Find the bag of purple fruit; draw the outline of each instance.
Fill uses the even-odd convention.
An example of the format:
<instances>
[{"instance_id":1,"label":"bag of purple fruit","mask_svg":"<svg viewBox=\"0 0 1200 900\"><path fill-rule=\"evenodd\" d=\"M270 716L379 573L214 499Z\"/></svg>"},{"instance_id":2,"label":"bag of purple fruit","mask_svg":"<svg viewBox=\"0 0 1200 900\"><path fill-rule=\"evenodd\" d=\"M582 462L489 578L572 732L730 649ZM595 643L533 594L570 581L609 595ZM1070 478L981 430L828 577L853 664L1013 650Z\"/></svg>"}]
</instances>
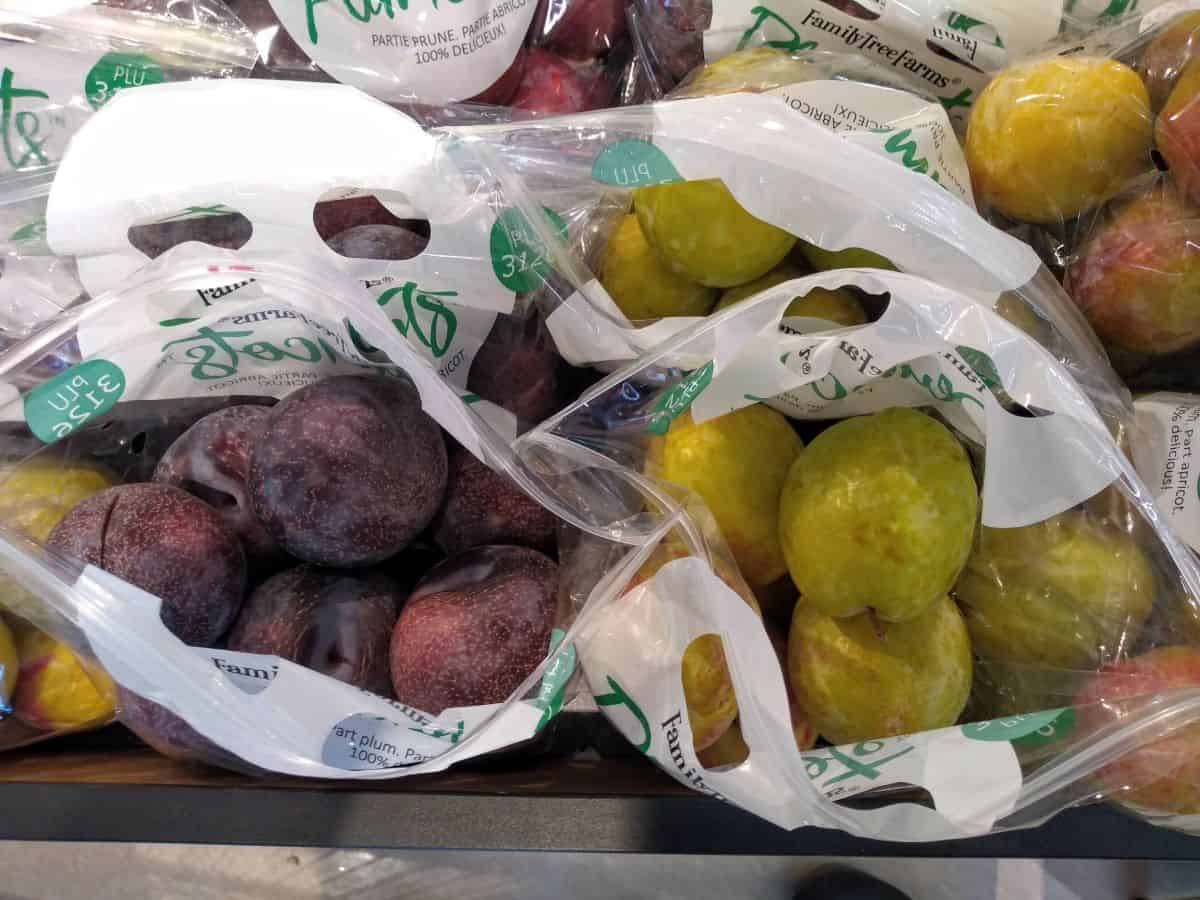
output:
<instances>
[{"instance_id":1,"label":"bag of purple fruit","mask_svg":"<svg viewBox=\"0 0 1200 900\"><path fill-rule=\"evenodd\" d=\"M286 0L229 0L229 5L255 34L261 59L256 75L278 78L333 81L355 86L382 100L440 117L448 103L500 105L531 115L566 114L640 100L650 84L627 39L623 0L473 0L420 10L398 1L362 5L355 0L297 3Z\"/></svg>"},{"instance_id":2,"label":"bag of purple fruit","mask_svg":"<svg viewBox=\"0 0 1200 900\"><path fill-rule=\"evenodd\" d=\"M431 770L533 738L559 710L574 666L569 628L575 609L559 585L558 519L506 476L507 443L474 411L474 404L414 351L387 313L355 280L315 264L295 266L216 251L205 263L169 254L117 289L79 306L3 355L5 452L14 459L0 492L18 478L27 498L38 482L76 480L91 472L88 491L38 540L16 515L5 515L0 551L11 588L5 606L70 642L88 667L101 667L115 683L117 715L126 725L167 755L248 769L321 777L389 777ZM31 377L38 362L54 351L77 354L78 363L51 377Z\"/></svg>"},{"instance_id":3,"label":"bag of purple fruit","mask_svg":"<svg viewBox=\"0 0 1200 900\"><path fill-rule=\"evenodd\" d=\"M958 125L990 78L1016 58L1056 38L1070 39L1117 20L1139 6L1120 0L1050 0L1031 4L1022 0L965 0L951 4L938 0L899 3L892 0L784 0L769 6L749 0L632 0L629 26L664 89L669 89L694 70L742 49L766 46L794 53L810 50L849 52L890 68L917 90L934 94Z\"/></svg>"},{"instance_id":4,"label":"bag of purple fruit","mask_svg":"<svg viewBox=\"0 0 1200 900\"><path fill-rule=\"evenodd\" d=\"M615 512L641 528L642 546L592 551L610 577L593 592L594 611L574 635L580 663L599 706L634 745L679 781L790 829L812 824L884 840L943 840L1035 825L1064 808L1103 796L1170 828L1193 829L1200 809L1200 610L1200 565L1156 513L1148 492L1085 392L1049 352L972 295L903 273L850 268L780 283L681 332L587 391L576 404L519 438L516 452L548 481L584 496L594 484L624 480L628 507ZM848 326L792 313L794 298L818 289L888 298L871 322ZM714 539L727 545L731 558L713 553Z\"/></svg>"},{"instance_id":5,"label":"bag of purple fruit","mask_svg":"<svg viewBox=\"0 0 1200 900\"><path fill-rule=\"evenodd\" d=\"M168 3L163 0L133 0L105 3L76 0L64 3L8 3L0 14L0 44L4 45L3 88L5 103L0 180L19 172L48 168L58 161L71 135L94 113L116 95L134 87L160 83L248 75L256 59L252 36L229 11L211 0L188 0Z\"/></svg>"}]
</instances>

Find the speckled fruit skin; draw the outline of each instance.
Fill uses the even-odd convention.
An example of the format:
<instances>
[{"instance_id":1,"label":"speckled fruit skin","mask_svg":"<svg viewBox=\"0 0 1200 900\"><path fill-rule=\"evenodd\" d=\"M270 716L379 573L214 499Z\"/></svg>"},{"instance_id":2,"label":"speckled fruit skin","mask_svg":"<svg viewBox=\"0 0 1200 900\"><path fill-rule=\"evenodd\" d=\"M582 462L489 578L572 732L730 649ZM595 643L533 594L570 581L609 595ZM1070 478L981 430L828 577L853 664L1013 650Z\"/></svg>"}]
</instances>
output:
<instances>
[{"instance_id":1,"label":"speckled fruit skin","mask_svg":"<svg viewBox=\"0 0 1200 900\"><path fill-rule=\"evenodd\" d=\"M1200 305L1194 301L1200 289L1200 213L1168 191L1157 191L1128 202L1088 240L1068 272L1067 289L1104 343L1130 351L1157 354L1184 349L1200 341Z\"/></svg>"},{"instance_id":2,"label":"speckled fruit skin","mask_svg":"<svg viewBox=\"0 0 1200 900\"><path fill-rule=\"evenodd\" d=\"M116 688L110 677L95 663L82 661L65 644L32 627L24 627L18 630L17 651L20 661L20 669L12 702L14 713L20 720L33 727L49 731L67 730L107 723L115 714Z\"/></svg>"},{"instance_id":3,"label":"speckled fruit skin","mask_svg":"<svg viewBox=\"0 0 1200 900\"><path fill-rule=\"evenodd\" d=\"M893 271L897 268L892 261L881 255L863 248L848 248L834 251L828 250L806 242L799 242L798 247L802 256L816 271L827 271L846 268L873 268Z\"/></svg>"},{"instance_id":4,"label":"speckled fruit skin","mask_svg":"<svg viewBox=\"0 0 1200 900\"><path fill-rule=\"evenodd\" d=\"M1200 65L1192 63L1183 71L1156 120L1155 137L1157 147L1170 168L1170 177L1194 205L1200 202Z\"/></svg>"},{"instance_id":5,"label":"speckled fruit skin","mask_svg":"<svg viewBox=\"0 0 1200 900\"><path fill-rule=\"evenodd\" d=\"M704 316L711 310L717 298L717 291L688 280L668 269L660 260L646 240L636 215L629 214L623 218L607 244L599 269L601 283L624 314L633 322L676 316Z\"/></svg>"},{"instance_id":6,"label":"speckled fruit skin","mask_svg":"<svg viewBox=\"0 0 1200 900\"><path fill-rule=\"evenodd\" d=\"M1069 219L1110 199L1135 177L1154 168L1150 158L1153 119L1146 87L1134 70L1112 59L1087 57L1056 57L1015 66L993 79L977 99L970 116L965 146L975 192L982 208L990 206L1017 221L1050 224Z\"/></svg>"},{"instance_id":7,"label":"speckled fruit skin","mask_svg":"<svg viewBox=\"0 0 1200 900\"><path fill-rule=\"evenodd\" d=\"M1200 52L1200 12L1192 12L1179 17L1168 27L1160 32L1145 49L1138 68L1147 86L1153 108L1158 110L1165 104L1177 79L1184 69Z\"/></svg>"},{"instance_id":8,"label":"speckled fruit skin","mask_svg":"<svg viewBox=\"0 0 1200 900\"><path fill-rule=\"evenodd\" d=\"M252 511L246 489L246 479L251 448L264 428L270 409L264 406L241 405L219 410L200 419L174 442L159 462L153 474L153 481L184 489L210 504L242 542L250 565L276 563L283 554Z\"/></svg>"},{"instance_id":9,"label":"speckled fruit skin","mask_svg":"<svg viewBox=\"0 0 1200 900\"><path fill-rule=\"evenodd\" d=\"M755 218L740 205L726 186L718 178L650 186L638 189L634 195L634 207L645 237L661 261L672 271L694 282L713 287L733 287L759 278L780 263L797 240L781 229Z\"/></svg>"},{"instance_id":10,"label":"speckled fruit skin","mask_svg":"<svg viewBox=\"0 0 1200 900\"><path fill-rule=\"evenodd\" d=\"M450 708L502 703L546 657L556 612L558 571L554 562L536 551L514 546L490 546L473 549L441 562L418 583L400 615L390 644L391 676L397 700L434 715Z\"/></svg>"},{"instance_id":11,"label":"speckled fruit skin","mask_svg":"<svg viewBox=\"0 0 1200 900\"><path fill-rule=\"evenodd\" d=\"M779 543L779 500L788 471L804 446L783 415L758 403L697 425L688 410L676 418L652 455L661 467L660 476L667 481L697 493L712 514L744 578L752 587L768 585L788 571Z\"/></svg>"},{"instance_id":12,"label":"speckled fruit skin","mask_svg":"<svg viewBox=\"0 0 1200 900\"><path fill-rule=\"evenodd\" d=\"M553 514L527 495L508 477L490 468L465 449L459 448L450 454L448 483L444 503L432 527L433 538L446 554L453 555L475 546L490 544L514 544L533 548L553 556L556 549L558 521Z\"/></svg>"},{"instance_id":13,"label":"speckled fruit skin","mask_svg":"<svg viewBox=\"0 0 1200 900\"><path fill-rule=\"evenodd\" d=\"M468 378L468 390L509 411L523 424L532 425L544 420L565 401L566 377L565 366L541 318L533 313L526 316L498 315L486 340L477 353Z\"/></svg>"},{"instance_id":14,"label":"speckled fruit skin","mask_svg":"<svg viewBox=\"0 0 1200 900\"><path fill-rule=\"evenodd\" d=\"M860 302L847 291L811 288L807 294L795 297L784 312L784 317L802 317L822 319L844 326L853 326L865 323L866 315ZM786 261L768 274L745 285L725 290L713 312L718 312L779 284L805 275L804 270L792 263Z\"/></svg>"},{"instance_id":15,"label":"speckled fruit skin","mask_svg":"<svg viewBox=\"0 0 1200 900\"><path fill-rule=\"evenodd\" d=\"M208 646L226 631L240 608L246 584L246 562L241 543L217 513L203 501L174 486L152 483L115 486L85 499L65 515L46 540L48 548L98 567L162 599L161 614L164 625L186 644Z\"/></svg>"},{"instance_id":16,"label":"speckled fruit skin","mask_svg":"<svg viewBox=\"0 0 1200 900\"><path fill-rule=\"evenodd\" d=\"M970 694L972 675L971 647L964 621L953 601L943 595L917 618L901 623L884 623L867 614L836 620L800 602L793 616L788 645L788 668L798 704L816 731L834 745L948 727L958 719Z\"/></svg>"},{"instance_id":17,"label":"speckled fruit skin","mask_svg":"<svg viewBox=\"0 0 1200 900\"><path fill-rule=\"evenodd\" d=\"M291 394L273 408L251 454L247 482L252 508L268 532L284 550L301 561L333 567L369 566L396 554L431 522L445 492L447 465L445 445L437 424L422 410L416 388L406 380L364 376L338 376L313 384Z\"/></svg>"},{"instance_id":18,"label":"speckled fruit skin","mask_svg":"<svg viewBox=\"0 0 1200 900\"><path fill-rule=\"evenodd\" d=\"M981 528L978 542L954 590L963 607L977 655L984 659L1057 668L1087 668L1129 652L1155 602L1155 579L1152 566L1135 542L1119 531L1093 523L1082 513L1070 512L1029 527L1010 529Z\"/></svg>"},{"instance_id":19,"label":"speckled fruit skin","mask_svg":"<svg viewBox=\"0 0 1200 900\"><path fill-rule=\"evenodd\" d=\"M1098 785L1114 800L1155 812L1191 815L1200 813L1200 724L1194 723L1183 726L1163 737L1130 750L1093 776ZM1082 690L1076 700L1079 710L1078 726L1089 731L1132 717L1129 698L1174 690L1194 690L1200 686L1200 649L1188 646L1171 646L1153 649L1143 655L1104 667Z\"/></svg>"},{"instance_id":20,"label":"speckled fruit skin","mask_svg":"<svg viewBox=\"0 0 1200 900\"><path fill-rule=\"evenodd\" d=\"M830 616L850 616L871 608L884 621L906 621L917 617L949 591L968 557L979 512L979 495L966 452L946 426L916 410L897 408L841 421L823 432L800 454L788 474L780 505L780 534L788 569L805 603Z\"/></svg>"},{"instance_id":21,"label":"speckled fruit skin","mask_svg":"<svg viewBox=\"0 0 1200 900\"><path fill-rule=\"evenodd\" d=\"M395 581L378 571L346 572L304 565L278 573L259 585L249 596L230 633L226 646L233 651L276 655L343 682L379 694L390 693L389 648L398 610L404 599Z\"/></svg>"},{"instance_id":22,"label":"speckled fruit skin","mask_svg":"<svg viewBox=\"0 0 1200 900\"><path fill-rule=\"evenodd\" d=\"M383 260L405 260L415 258L428 246L428 238L405 226L389 224L367 224L354 226L336 234L326 242L335 253L348 258Z\"/></svg>"}]
</instances>

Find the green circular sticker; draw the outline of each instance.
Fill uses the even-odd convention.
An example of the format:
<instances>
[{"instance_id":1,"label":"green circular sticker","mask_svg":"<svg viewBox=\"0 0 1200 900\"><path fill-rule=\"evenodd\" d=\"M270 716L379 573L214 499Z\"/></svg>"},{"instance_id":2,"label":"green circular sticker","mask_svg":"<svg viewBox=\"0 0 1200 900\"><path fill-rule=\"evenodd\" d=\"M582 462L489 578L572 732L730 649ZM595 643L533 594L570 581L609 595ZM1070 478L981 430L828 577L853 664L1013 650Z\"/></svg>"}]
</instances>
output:
<instances>
[{"instance_id":1,"label":"green circular sticker","mask_svg":"<svg viewBox=\"0 0 1200 900\"><path fill-rule=\"evenodd\" d=\"M547 250L544 243L519 210L508 207L499 215L491 230L490 247L493 269L498 280L507 288L517 293L528 293L540 287L548 269ZM553 210L543 207L545 218L559 237L565 239L567 232L566 223Z\"/></svg>"},{"instance_id":2,"label":"green circular sticker","mask_svg":"<svg viewBox=\"0 0 1200 900\"><path fill-rule=\"evenodd\" d=\"M1036 735L1045 740L1055 739L1068 731L1074 720L1073 710L1066 708L1049 710L973 723L962 726L963 733L967 738L983 741L1016 741Z\"/></svg>"},{"instance_id":3,"label":"green circular sticker","mask_svg":"<svg viewBox=\"0 0 1200 900\"><path fill-rule=\"evenodd\" d=\"M111 52L104 55L88 73L84 83L85 94L90 105L98 110L117 93L128 88L162 83L165 79L161 66L149 57L141 54L117 52Z\"/></svg>"}]
</instances>

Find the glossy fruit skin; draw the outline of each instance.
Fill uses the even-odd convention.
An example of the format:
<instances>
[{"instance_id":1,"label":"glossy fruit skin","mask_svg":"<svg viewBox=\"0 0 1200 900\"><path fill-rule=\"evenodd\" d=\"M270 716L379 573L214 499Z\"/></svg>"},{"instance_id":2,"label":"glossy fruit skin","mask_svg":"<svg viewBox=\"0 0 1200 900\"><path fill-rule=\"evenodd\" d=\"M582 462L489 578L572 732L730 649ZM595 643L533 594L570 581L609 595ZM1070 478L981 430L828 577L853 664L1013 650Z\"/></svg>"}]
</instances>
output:
<instances>
[{"instance_id":1,"label":"glossy fruit skin","mask_svg":"<svg viewBox=\"0 0 1200 900\"><path fill-rule=\"evenodd\" d=\"M995 77L978 97L970 116L965 147L976 195L982 207L993 207L1013 220L1049 225L1067 220L1112 198L1134 178L1153 169L1150 157L1153 118L1145 85L1132 69L1114 60L1090 57L1057 57L1015 66Z\"/></svg>"},{"instance_id":2,"label":"glossy fruit skin","mask_svg":"<svg viewBox=\"0 0 1200 900\"><path fill-rule=\"evenodd\" d=\"M798 242L798 249L806 261L817 271L827 271L846 268L873 268L891 271L898 269L893 262L879 254L863 248L849 248L833 251L805 242Z\"/></svg>"},{"instance_id":3,"label":"glossy fruit skin","mask_svg":"<svg viewBox=\"0 0 1200 900\"><path fill-rule=\"evenodd\" d=\"M1113 800L1152 812L1192 815L1200 812L1200 723L1184 725L1155 740L1133 747L1097 773L1093 779ZM1153 649L1137 657L1103 667L1076 697L1080 727L1089 731L1132 718L1137 703L1129 703L1132 698L1178 690L1195 690L1200 684L1200 649L1189 646L1167 646Z\"/></svg>"},{"instance_id":4,"label":"glossy fruit skin","mask_svg":"<svg viewBox=\"0 0 1200 900\"><path fill-rule=\"evenodd\" d=\"M450 708L502 703L546 657L557 606L558 568L553 561L532 549L509 546L491 546L472 549L438 564L419 582L399 616L390 646L391 676L397 700L435 716Z\"/></svg>"},{"instance_id":5,"label":"glossy fruit skin","mask_svg":"<svg viewBox=\"0 0 1200 900\"><path fill-rule=\"evenodd\" d=\"M787 572L779 541L779 502L785 479L803 444L784 416L770 408L757 403L697 425L688 410L674 420L659 446L651 450L662 479L695 492L712 514L744 578L752 587L768 585Z\"/></svg>"},{"instance_id":6,"label":"glossy fruit skin","mask_svg":"<svg viewBox=\"0 0 1200 900\"><path fill-rule=\"evenodd\" d=\"M521 85L528 58L528 51L524 48L520 48L510 65L493 84L483 91L464 102L501 105L507 105Z\"/></svg>"},{"instance_id":7,"label":"glossy fruit skin","mask_svg":"<svg viewBox=\"0 0 1200 900\"><path fill-rule=\"evenodd\" d=\"M1193 204L1200 204L1200 66L1192 62L1181 74L1157 118L1155 126L1155 139L1158 150L1169 166L1171 179Z\"/></svg>"},{"instance_id":8,"label":"glossy fruit skin","mask_svg":"<svg viewBox=\"0 0 1200 900\"><path fill-rule=\"evenodd\" d=\"M979 513L979 495L967 453L945 425L913 409L895 408L870 415L842 420L821 433L798 457L788 474L780 505L780 536L789 571L806 604L830 616L851 616L870 608L884 621L906 621L917 617L949 591L968 557Z\"/></svg>"},{"instance_id":9,"label":"glossy fruit skin","mask_svg":"<svg viewBox=\"0 0 1200 900\"><path fill-rule=\"evenodd\" d=\"M17 651L20 661L20 670L16 677L16 689L12 696L13 711L19 719L32 727L48 731L63 731L108 723L115 714L116 688L111 678L93 661L83 662L68 646L45 633L31 627L19 627L17 634Z\"/></svg>"},{"instance_id":10,"label":"glossy fruit skin","mask_svg":"<svg viewBox=\"0 0 1200 900\"><path fill-rule=\"evenodd\" d=\"M224 634L240 608L247 581L246 559L240 542L215 510L194 496L174 486L154 483L140 483L115 486L92 496L73 507L54 528L46 542L50 549L100 568L162 599L161 614L164 625L186 644L207 647Z\"/></svg>"},{"instance_id":11,"label":"glossy fruit skin","mask_svg":"<svg viewBox=\"0 0 1200 900\"><path fill-rule=\"evenodd\" d=\"M532 548L552 556L556 553L558 523L556 517L525 493L508 477L490 468L465 449L459 448L450 454L448 482L444 503L432 526L433 538L446 554L453 555L475 546L491 544L514 544Z\"/></svg>"},{"instance_id":12,"label":"glossy fruit skin","mask_svg":"<svg viewBox=\"0 0 1200 900\"><path fill-rule=\"evenodd\" d=\"M567 368L540 316L531 313L525 316L499 314L490 333L476 355L468 377L467 389L511 412L522 425L532 425L542 421L566 402Z\"/></svg>"},{"instance_id":13,"label":"glossy fruit skin","mask_svg":"<svg viewBox=\"0 0 1200 900\"><path fill-rule=\"evenodd\" d=\"M266 406L240 405L219 410L200 419L173 443L158 463L153 475L154 482L172 485L188 491L214 508L226 524L241 539L250 565L275 565L283 555L275 542L253 513L246 490L246 479L251 448L264 427L270 411Z\"/></svg>"},{"instance_id":14,"label":"glossy fruit skin","mask_svg":"<svg viewBox=\"0 0 1200 900\"><path fill-rule=\"evenodd\" d=\"M703 316L708 314L717 298L716 290L693 282L673 272L664 265L647 242L636 215L629 214L623 218L606 246L599 270L600 281L619 308L633 322L676 316Z\"/></svg>"},{"instance_id":15,"label":"glossy fruit skin","mask_svg":"<svg viewBox=\"0 0 1200 900\"><path fill-rule=\"evenodd\" d=\"M378 571L343 572L304 565L276 574L258 586L248 598L228 637L227 648L242 652L275 655L358 688L380 694L390 694L389 648L398 610L404 599L396 582Z\"/></svg>"},{"instance_id":16,"label":"glossy fruit skin","mask_svg":"<svg viewBox=\"0 0 1200 900\"><path fill-rule=\"evenodd\" d=\"M299 389L274 406L251 452L247 483L252 509L267 531L284 550L301 561L341 568L372 565L398 553L429 524L439 507L445 490L447 467L445 446L438 426L421 408L416 388L405 379L339 375Z\"/></svg>"},{"instance_id":17,"label":"glossy fruit skin","mask_svg":"<svg viewBox=\"0 0 1200 900\"><path fill-rule=\"evenodd\" d=\"M544 3L536 28L543 33L541 44L569 59L588 60L604 56L626 35L626 22L623 0L566 0L565 10L559 11L564 4L560 0ZM558 13L553 21L548 21L548 14Z\"/></svg>"},{"instance_id":18,"label":"glossy fruit skin","mask_svg":"<svg viewBox=\"0 0 1200 900\"><path fill-rule=\"evenodd\" d=\"M1200 54L1200 12L1192 12L1180 16L1168 27L1162 30L1146 48L1138 67L1139 72L1146 83L1153 108L1158 111L1165 104L1178 78L1188 64Z\"/></svg>"},{"instance_id":19,"label":"glossy fruit skin","mask_svg":"<svg viewBox=\"0 0 1200 900\"><path fill-rule=\"evenodd\" d=\"M971 647L964 621L953 601L944 595L917 617L902 623L885 623L868 614L836 619L823 614L801 601L794 612L788 643L788 668L798 704L805 717L822 737L836 745L948 727L956 722L970 694L972 675Z\"/></svg>"},{"instance_id":20,"label":"glossy fruit skin","mask_svg":"<svg viewBox=\"0 0 1200 900\"><path fill-rule=\"evenodd\" d=\"M707 769L732 768L740 765L749 758L750 752L742 734L739 724L736 720L717 740L703 750L697 751L697 757L702 766Z\"/></svg>"},{"instance_id":21,"label":"glossy fruit skin","mask_svg":"<svg viewBox=\"0 0 1200 900\"><path fill-rule=\"evenodd\" d=\"M795 297L785 310L784 317L801 317L822 319L844 326L854 326L866 323L866 315L860 302L849 291L812 288L804 295ZM713 311L717 312L779 284L805 275L804 270L792 263L786 261L766 275L745 285L725 290Z\"/></svg>"},{"instance_id":22,"label":"glossy fruit skin","mask_svg":"<svg viewBox=\"0 0 1200 900\"><path fill-rule=\"evenodd\" d=\"M17 678L20 662L16 643L11 630L4 620L0 618L0 706L10 707Z\"/></svg>"},{"instance_id":23,"label":"glossy fruit skin","mask_svg":"<svg viewBox=\"0 0 1200 900\"><path fill-rule=\"evenodd\" d=\"M592 74L579 71L563 58L547 50L536 48L529 50L521 80L508 105L513 108L526 110L536 116L562 115L594 109L607 105L603 96L599 93Z\"/></svg>"},{"instance_id":24,"label":"glossy fruit skin","mask_svg":"<svg viewBox=\"0 0 1200 900\"><path fill-rule=\"evenodd\" d=\"M1087 242L1068 271L1067 288L1072 297L1104 343L1134 352L1160 354L1184 349L1200 341L1200 309L1193 299L1200 290L1200 213L1169 190L1159 190L1137 198L1122 206Z\"/></svg>"},{"instance_id":25,"label":"glossy fruit skin","mask_svg":"<svg viewBox=\"0 0 1200 900\"><path fill-rule=\"evenodd\" d=\"M780 263L796 243L796 239L785 231L754 217L742 207L719 179L670 183L640 188L634 192L635 211L647 241L668 269L696 283L721 288L737 286L761 277Z\"/></svg>"},{"instance_id":26,"label":"glossy fruit skin","mask_svg":"<svg viewBox=\"0 0 1200 900\"><path fill-rule=\"evenodd\" d=\"M1122 655L1130 650L1153 606L1156 588L1153 567L1134 541L1119 531L1093 523L1083 513L1069 512L1029 527L1009 529L980 528L979 541L954 589L962 605L977 655L985 659L1063 669L1089 668Z\"/></svg>"}]
</instances>

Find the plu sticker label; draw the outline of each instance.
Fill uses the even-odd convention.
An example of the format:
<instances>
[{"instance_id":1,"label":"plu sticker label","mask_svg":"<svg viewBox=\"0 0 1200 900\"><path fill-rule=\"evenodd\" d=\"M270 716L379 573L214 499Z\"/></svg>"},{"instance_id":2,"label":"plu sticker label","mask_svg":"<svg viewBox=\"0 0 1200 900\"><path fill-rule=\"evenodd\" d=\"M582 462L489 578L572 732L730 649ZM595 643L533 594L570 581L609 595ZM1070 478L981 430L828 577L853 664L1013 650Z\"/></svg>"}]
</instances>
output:
<instances>
[{"instance_id":1,"label":"plu sticker label","mask_svg":"<svg viewBox=\"0 0 1200 900\"><path fill-rule=\"evenodd\" d=\"M53 443L108 411L120 400L126 389L125 374L119 366L107 359L92 359L77 365L29 391L23 399L24 418L33 434L45 443Z\"/></svg>"},{"instance_id":2,"label":"plu sticker label","mask_svg":"<svg viewBox=\"0 0 1200 900\"><path fill-rule=\"evenodd\" d=\"M519 294L533 291L540 287L549 268L548 251L544 243L520 211L513 207L503 211L497 218L491 230L490 250L493 269L498 280L507 288ZM565 238L567 231L567 225L558 214L548 208L542 208L551 227L560 237Z\"/></svg>"},{"instance_id":3,"label":"plu sticker label","mask_svg":"<svg viewBox=\"0 0 1200 900\"><path fill-rule=\"evenodd\" d=\"M1065 737L1074 728L1075 712L1069 707L1012 716L962 725L963 734L968 738L979 741L1007 741L1023 746L1035 746Z\"/></svg>"},{"instance_id":4,"label":"plu sticker label","mask_svg":"<svg viewBox=\"0 0 1200 900\"><path fill-rule=\"evenodd\" d=\"M657 402L647 427L650 432L657 435L665 435L673 421L689 407L711 382L715 368L715 364L711 361L692 373L664 394Z\"/></svg>"},{"instance_id":5,"label":"plu sticker label","mask_svg":"<svg viewBox=\"0 0 1200 900\"><path fill-rule=\"evenodd\" d=\"M392 101L415 99L432 104L470 99L488 89L506 73L519 52L537 7L536 0L415 0L270 0L270 5L287 33L312 60L337 80L359 88L381 99Z\"/></svg>"},{"instance_id":6,"label":"plu sticker label","mask_svg":"<svg viewBox=\"0 0 1200 900\"><path fill-rule=\"evenodd\" d=\"M531 703L543 711L537 727L539 731L560 711L564 700L566 686L576 667L577 655L575 645L571 644L558 653L545 671L536 697ZM553 654L560 646L565 636L565 632L555 627L552 631L548 651Z\"/></svg>"},{"instance_id":7,"label":"plu sticker label","mask_svg":"<svg viewBox=\"0 0 1200 900\"><path fill-rule=\"evenodd\" d=\"M130 88L163 83L165 79L162 68L151 58L142 54L118 52L111 52L104 55L89 71L84 82L85 96L93 109L98 110L120 91Z\"/></svg>"},{"instance_id":8,"label":"plu sticker label","mask_svg":"<svg viewBox=\"0 0 1200 900\"><path fill-rule=\"evenodd\" d=\"M607 146L598 155L592 167L592 178L598 182L629 188L682 181L682 177L663 151L648 141L640 139L623 139Z\"/></svg>"}]
</instances>

